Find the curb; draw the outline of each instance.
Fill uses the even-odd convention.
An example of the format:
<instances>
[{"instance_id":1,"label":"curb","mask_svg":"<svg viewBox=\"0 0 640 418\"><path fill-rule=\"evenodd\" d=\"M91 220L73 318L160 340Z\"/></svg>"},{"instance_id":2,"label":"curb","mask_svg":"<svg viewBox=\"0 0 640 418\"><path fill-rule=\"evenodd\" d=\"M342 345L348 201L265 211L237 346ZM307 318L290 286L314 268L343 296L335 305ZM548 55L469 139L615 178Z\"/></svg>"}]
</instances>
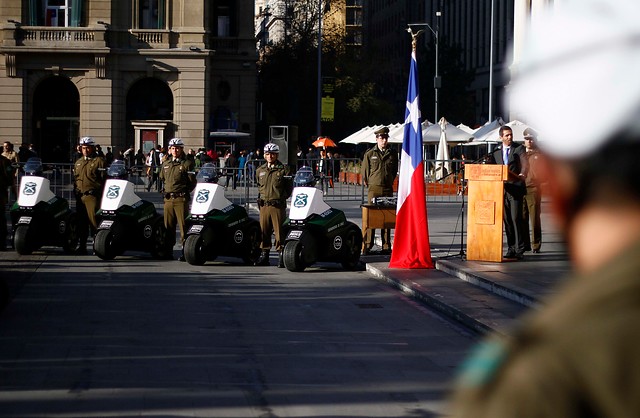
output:
<instances>
[{"instance_id":1,"label":"curb","mask_svg":"<svg viewBox=\"0 0 640 418\"><path fill-rule=\"evenodd\" d=\"M473 296L466 296L466 292L459 287L468 287L472 285L463 282L443 271L433 270L417 270L404 274L404 278L394 277L384 268L380 268L372 263L366 263L366 271L377 280L398 290L404 294L420 302L477 333L484 334L491 332L506 335L508 329L502 325L506 322L511 322L517 319L508 315L501 315L490 309L476 308L471 308ZM430 274L429 280L439 282L439 290L436 286L432 289L426 288L410 278L411 274L426 276ZM444 292L442 286L444 286L450 290L448 294ZM510 300L505 303L515 305ZM500 299L494 294L493 298Z\"/></svg>"},{"instance_id":2,"label":"curb","mask_svg":"<svg viewBox=\"0 0 640 418\"><path fill-rule=\"evenodd\" d=\"M506 286L482 276L472 269L464 267L450 261L444 260L435 260L435 268L474 285L482 288L492 293L523 305L529 308L540 308L540 303L538 299L523 291L510 286Z\"/></svg>"}]
</instances>

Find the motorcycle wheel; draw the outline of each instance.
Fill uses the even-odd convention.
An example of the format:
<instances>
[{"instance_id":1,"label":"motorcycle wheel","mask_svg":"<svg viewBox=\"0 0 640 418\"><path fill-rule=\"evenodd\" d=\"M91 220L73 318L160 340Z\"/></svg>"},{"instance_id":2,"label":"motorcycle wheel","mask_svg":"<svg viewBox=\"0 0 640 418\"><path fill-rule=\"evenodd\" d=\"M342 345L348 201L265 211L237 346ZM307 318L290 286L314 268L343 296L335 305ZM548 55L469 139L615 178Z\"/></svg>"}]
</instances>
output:
<instances>
[{"instance_id":1,"label":"motorcycle wheel","mask_svg":"<svg viewBox=\"0 0 640 418\"><path fill-rule=\"evenodd\" d=\"M28 255L32 253L34 249L32 245L29 244L30 238L29 228L30 227L26 225L22 225L17 227L14 233L14 247L19 255Z\"/></svg>"},{"instance_id":2,"label":"motorcycle wheel","mask_svg":"<svg viewBox=\"0 0 640 418\"><path fill-rule=\"evenodd\" d=\"M356 230L352 229L347 232L346 238L344 241L344 245L347 245L347 253L341 264L345 270L355 270L358 268L360 259L362 243L362 236Z\"/></svg>"},{"instance_id":3,"label":"motorcycle wheel","mask_svg":"<svg viewBox=\"0 0 640 418\"><path fill-rule=\"evenodd\" d=\"M304 248L303 244L299 241L290 241L285 244L283 255L283 260L286 268L290 271L295 272L299 272L304 271L305 267L302 257L302 252Z\"/></svg>"},{"instance_id":4,"label":"motorcycle wheel","mask_svg":"<svg viewBox=\"0 0 640 418\"><path fill-rule=\"evenodd\" d=\"M76 222L76 218L74 213L68 217L67 222L67 227L63 239L62 246L63 250L66 254L70 254L74 252L77 248L79 240L77 233Z\"/></svg>"},{"instance_id":5,"label":"motorcycle wheel","mask_svg":"<svg viewBox=\"0 0 640 418\"><path fill-rule=\"evenodd\" d=\"M96 255L100 258L104 260L111 260L115 258L116 254L113 241L113 232L109 230L99 230L96 235L94 239L94 251Z\"/></svg>"},{"instance_id":6,"label":"motorcycle wheel","mask_svg":"<svg viewBox=\"0 0 640 418\"><path fill-rule=\"evenodd\" d=\"M189 235L184 243L184 257L187 262L188 263L195 266L201 266L207 261L207 257L205 255L205 251L204 240L201 235Z\"/></svg>"},{"instance_id":7,"label":"motorcycle wheel","mask_svg":"<svg viewBox=\"0 0 640 418\"><path fill-rule=\"evenodd\" d=\"M151 251L151 257L158 259L165 259L167 255L172 253L172 250L168 249L166 241L167 236L167 232L164 226L164 222L162 218L158 218L153 225L152 235L153 239Z\"/></svg>"},{"instance_id":8,"label":"motorcycle wheel","mask_svg":"<svg viewBox=\"0 0 640 418\"><path fill-rule=\"evenodd\" d=\"M246 234L247 234L249 242L249 246L248 253L242 256L243 262L247 265L253 265L257 261L260 256L261 252L260 246L262 237L260 227L255 225L249 227Z\"/></svg>"}]
</instances>

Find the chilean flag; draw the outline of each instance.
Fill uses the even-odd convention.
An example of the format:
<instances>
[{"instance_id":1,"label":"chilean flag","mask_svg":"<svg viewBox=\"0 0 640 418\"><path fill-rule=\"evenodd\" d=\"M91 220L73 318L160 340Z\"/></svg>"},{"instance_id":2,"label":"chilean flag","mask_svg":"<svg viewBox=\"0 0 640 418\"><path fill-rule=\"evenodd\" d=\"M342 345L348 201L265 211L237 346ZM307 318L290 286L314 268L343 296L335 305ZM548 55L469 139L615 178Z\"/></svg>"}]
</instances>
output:
<instances>
[{"instance_id":1,"label":"chilean flag","mask_svg":"<svg viewBox=\"0 0 640 418\"><path fill-rule=\"evenodd\" d=\"M393 248L389 268L435 268L430 253L428 229L424 175L424 164L422 154L423 147L422 143L421 114L419 107L419 97L417 63L415 49L411 55L411 62L405 118L404 132L397 197L397 211Z\"/></svg>"}]
</instances>

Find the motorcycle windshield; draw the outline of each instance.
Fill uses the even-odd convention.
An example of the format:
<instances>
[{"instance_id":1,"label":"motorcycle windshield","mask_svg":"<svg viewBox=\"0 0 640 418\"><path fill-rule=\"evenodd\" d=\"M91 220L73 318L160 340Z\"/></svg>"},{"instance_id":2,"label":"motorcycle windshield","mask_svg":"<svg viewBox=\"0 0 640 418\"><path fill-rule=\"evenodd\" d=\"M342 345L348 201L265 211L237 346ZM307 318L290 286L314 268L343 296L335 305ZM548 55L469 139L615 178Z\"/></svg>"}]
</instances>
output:
<instances>
[{"instance_id":1,"label":"motorcycle windshield","mask_svg":"<svg viewBox=\"0 0 640 418\"><path fill-rule=\"evenodd\" d=\"M26 175L41 175L43 170L42 161L40 158L29 158L25 164L24 167L24 171Z\"/></svg>"}]
</instances>

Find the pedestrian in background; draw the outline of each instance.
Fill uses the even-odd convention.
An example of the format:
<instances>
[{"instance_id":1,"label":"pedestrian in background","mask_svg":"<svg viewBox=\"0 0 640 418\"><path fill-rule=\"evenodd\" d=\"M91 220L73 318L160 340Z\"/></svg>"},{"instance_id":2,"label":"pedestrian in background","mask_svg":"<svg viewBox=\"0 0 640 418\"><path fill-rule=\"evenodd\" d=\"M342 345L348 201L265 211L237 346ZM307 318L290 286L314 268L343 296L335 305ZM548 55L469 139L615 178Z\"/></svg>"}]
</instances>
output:
<instances>
[{"instance_id":1,"label":"pedestrian in background","mask_svg":"<svg viewBox=\"0 0 640 418\"><path fill-rule=\"evenodd\" d=\"M151 149L147 158L146 162L148 173L148 180L147 191L148 193L155 184L158 193L161 189L159 179L160 165L161 167L160 150L159 152L160 145L155 148Z\"/></svg>"},{"instance_id":2,"label":"pedestrian in background","mask_svg":"<svg viewBox=\"0 0 640 418\"><path fill-rule=\"evenodd\" d=\"M507 239L508 250L504 258L521 260L524 256L525 248L525 236L527 232L527 227L523 215L524 198L527 192L525 180L528 172L528 165L525 147L513 142L513 132L509 126L504 125L499 128L499 135L503 145L495 150L489 157L490 164L508 165L508 178L504 184L504 200L503 221L505 234Z\"/></svg>"},{"instance_id":3,"label":"pedestrian in background","mask_svg":"<svg viewBox=\"0 0 640 418\"><path fill-rule=\"evenodd\" d=\"M324 149L320 149L320 155L317 166L317 173L319 174L320 178L321 189L325 195L328 193L328 189L333 187L333 177L332 162L328 156L326 149L322 148Z\"/></svg>"},{"instance_id":4,"label":"pedestrian in background","mask_svg":"<svg viewBox=\"0 0 640 418\"><path fill-rule=\"evenodd\" d=\"M236 188L236 172L238 169L238 160L233 152L228 151L226 155L225 162L225 172L226 182L224 187L227 189L229 185L230 179L232 184L232 189L235 190Z\"/></svg>"},{"instance_id":5,"label":"pedestrian in background","mask_svg":"<svg viewBox=\"0 0 640 418\"><path fill-rule=\"evenodd\" d=\"M246 165L247 159L247 154L246 150L241 150L238 157L237 162L238 171L237 174L237 180L241 185L246 185L246 180L247 179L244 179L244 171ZM244 180L245 181L245 183L240 183Z\"/></svg>"},{"instance_id":6,"label":"pedestrian in background","mask_svg":"<svg viewBox=\"0 0 640 418\"><path fill-rule=\"evenodd\" d=\"M167 230L167 246L169 250L167 258L173 259L172 251L176 241L176 224L179 228L181 237L182 252L179 258L180 261L185 261L184 254L184 243L186 238L185 221L188 211L188 207L190 199L190 192L195 188L196 182L195 176L193 172L195 163L186 158L184 151L184 142L179 138L174 138L169 141L168 149L170 156L162 165L159 177L164 185L164 223Z\"/></svg>"},{"instance_id":7,"label":"pedestrian in background","mask_svg":"<svg viewBox=\"0 0 640 418\"><path fill-rule=\"evenodd\" d=\"M372 204L375 197L388 197L393 196L393 184L398 172L398 155L394 150L390 149L388 141L389 135L389 127L382 127L374 132L376 139L376 145L364 153L362 164L361 172L364 185L368 187L368 203ZM382 254L391 254L391 246L390 229L381 229ZM368 254L374 246L375 240L375 229L368 229L364 241L364 246L363 255Z\"/></svg>"},{"instance_id":8,"label":"pedestrian in background","mask_svg":"<svg viewBox=\"0 0 640 418\"><path fill-rule=\"evenodd\" d=\"M19 148L18 155L20 161L26 162L29 158L38 156L36 154L30 150L30 145L26 144L22 144Z\"/></svg>"},{"instance_id":9,"label":"pedestrian in background","mask_svg":"<svg viewBox=\"0 0 640 418\"><path fill-rule=\"evenodd\" d=\"M525 251L531 251L534 253L539 253L541 249L542 238L541 219L541 188L539 176L537 172L537 167L538 161L541 157L537 145L537 140L535 132L528 127L524 132L524 144L526 152L525 154L529 168L526 179L526 185L527 191L524 198L523 213L525 223L526 231L524 235L525 241Z\"/></svg>"},{"instance_id":10,"label":"pedestrian in background","mask_svg":"<svg viewBox=\"0 0 640 418\"><path fill-rule=\"evenodd\" d=\"M136 167L141 169L144 166L146 158L142 149L140 148L135 155L134 164Z\"/></svg>"},{"instance_id":11,"label":"pedestrian in background","mask_svg":"<svg viewBox=\"0 0 640 418\"><path fill-rule=\"evenodd\" d=\"M14 175L14 171L10 160L3 155L0 155L0 229L0 251L6 251L7 229L6 209L7 201L7 190L13 183Z\"/></svg>"},{"instance_id":12,"label":"pedestrian in background","mask_svg":"<svg viewBox=\"0 0 640 418\"><path fill-rule=\"evenodd\" d=\"M484 341L464 364L452 408L446 415L453 418L640 417L640 359L637 348L640 341L640 188L637 159L640 154L640 82L636 69L640 58L638 17L640 13L640 3L635 0L583 0L563 2L563 8L552 8L546 14L538 15L530 28L517 75L512 81L509 100L517 114L526 116L528 123L546 134L539 146L543 157L537 168L548 189L556 222L565 239L575 273L536 310L529 313L506 338L495 336ZM575 128L584 126L588 120L588 129Z\"/></svg>"},{"instance_id":13,"label":"pedestrian in background","mask_svg":"<svg viewBox=\"0 0 640 418\"><path fill-rule=\"evenodd\" d=\"M112 163L114 159L114 155L111 147L107 147L107 152L105 155L105 159L107 166L111 164Z\"/></svg>"},{"instance_id":14,"label":"pedestrian in background","mask_svg":"<svg viewBox=\"0 0 640 418\"><path fill-rule=\"evenodd\" d=\"M135 164L135 150L133 145L131 145L123 154L124 160L126 164L126 167L129 168L133 167Z\"/></svg>"},{"instance_id":15,"label":"pedestrian in background","mask_svg":"<svg viewBox=\"0 0 640 418\"><path fill-rule=\"evenodd\" d=\"M272 244L272 235L275 235L275 249L278 253L278 267L284 267L283 258L284 237L282 225L286 217L286 200L291 194L293 190L289 167L278 160L279 152L279 145L272 143L267 143L264 148L265 163L256 170L259 195L258 200L260 223L262 233L261 254L255 264L259 266L270 266L269 255Z\"/></svg>"},{"instance_id":16,"label":"pedestrian in background","mask_svg":"<svg viewBox=\"0 0 640 418\"><path fill-rule=\"evenodd\" d=\"M96 146L96 154L101 157L105 158L105 160L106 160L104 152L103 152L101 147L98 143Z\"/></svg>"},{"instance_id":17,"label":"pedestrian in background","mask_svg":"<svg viewBox=\"0 0 640 418\"><path fill-rule=\"evenodd\" d=\"M2 156L8 159L12 167L13 171L13 175L10 187L10 191L12 194L14 200L17 200L17 183L18 167L20 160L17 152L15 152L13 144L9 141L5 141L3 145L3 149Z\"/></svg>"},{"instance_id":18,"label":"pedestrian in background","mask_svg":"<svg viewBox=\"0 0 640 418\"><path fill-rule=\"evenodd\" d=\"M89 234L93 237L97 231L97 223L96 212L100 206L100 202L106 179L106 160L96 154L95 143L93 137L82 137L79 142L82 155L75 163L74 168L74 172L77 220L77 232L79 240L79 246L76 252L79 255L87 255L87 242Z\"/></svg>"}]
</instances>

